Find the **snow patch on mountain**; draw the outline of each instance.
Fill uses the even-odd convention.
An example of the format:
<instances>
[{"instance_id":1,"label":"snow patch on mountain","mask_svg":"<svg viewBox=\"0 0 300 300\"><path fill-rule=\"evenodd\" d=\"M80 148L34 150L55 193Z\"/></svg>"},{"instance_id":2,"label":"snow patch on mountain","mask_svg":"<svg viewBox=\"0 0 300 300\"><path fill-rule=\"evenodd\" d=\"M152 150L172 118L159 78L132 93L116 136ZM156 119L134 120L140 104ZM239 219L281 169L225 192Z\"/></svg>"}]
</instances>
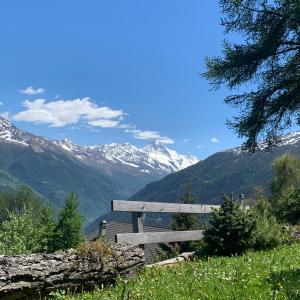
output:
<instances>
[{"instance_id":1,"label":"snow patch on mountain","mask_svg":"<svg viewBox=\"0 0 300 300\"><path fill-rule=\"evenodd\" d=\"M296 131L296 132L289 133L280 137L279 138L276 146L284 146L298 144L296 143L300 142L300 131ZM238 154L247 152L240 147L236 147L234 148L225 150L225 152L230 152ZM268 147L268 143L265 141L262 142L258 144L258 149L259 151L266 150Z\"/></svg>"},{"instance_id":2,"label":"snow patch on mountain","mask_svg":"<svg viewBox=\"0 0 300 300\"><path fill-rule=\"evenodd\" d=\"M21 144L25 146L28 146L28 144L26 140L23 135L22 135L20 130L19 130L8 120L0 116L0 139L10 142Z\"/></svg>"}]
</instances>

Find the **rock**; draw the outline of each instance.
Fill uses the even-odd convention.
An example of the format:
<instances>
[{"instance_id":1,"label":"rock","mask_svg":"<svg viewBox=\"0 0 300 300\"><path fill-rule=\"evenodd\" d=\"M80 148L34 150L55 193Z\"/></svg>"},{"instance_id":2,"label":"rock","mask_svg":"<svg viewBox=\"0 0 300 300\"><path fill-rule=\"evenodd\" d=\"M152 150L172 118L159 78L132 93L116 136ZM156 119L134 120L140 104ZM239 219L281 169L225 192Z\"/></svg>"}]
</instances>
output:
<instances>
[{"instance_id":1,"label":"rock","mask_svg":"<svg viewBox=\"0 0 300 300\"><path fill-rule=\"evenodd\" d=\"M76 251L68 251L64 253L48 254L38 254L7 256L0 256L0 299L29 299L34 298L40 295L45 295L51 291L59 289L67 289L74 290L91 289L98 285L113 282L118 276L125 277L131 276L144 266L144 254L141 248L128 243L125 243L112 246L111 253L103 255L95 250L91 249L84 253Z\"/></svg>"}]
</instances>

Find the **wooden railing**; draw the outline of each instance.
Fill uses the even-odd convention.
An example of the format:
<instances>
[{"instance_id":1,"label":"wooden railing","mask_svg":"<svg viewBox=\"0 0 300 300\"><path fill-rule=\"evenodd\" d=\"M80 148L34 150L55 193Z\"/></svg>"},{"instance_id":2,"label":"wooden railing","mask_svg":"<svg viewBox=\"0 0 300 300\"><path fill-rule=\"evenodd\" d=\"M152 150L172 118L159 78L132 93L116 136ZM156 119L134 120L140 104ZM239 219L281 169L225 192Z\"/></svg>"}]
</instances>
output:
<instances>
[{"instance_id":1,"label":"wooden railing","mask_svg":"<svg viewBox=\"0 0 300 300\"><path fill-rule=\"evenodd\" d=\"M167 242L190 241L202 239L203 234L203 230L177 231L155 232L144 232L144 221L146 212L167 213L181 213L204 214L211 213L212 209L221 207L218 205L190 204L169 203L151 202L130 201L118 200L112 200L112 211L127 212L132 212L133 229L133 233L127 233L117 234L115 238L117 243L127 241L141 245L151 243L163 243Z\"/></svg>"}]
</instances>

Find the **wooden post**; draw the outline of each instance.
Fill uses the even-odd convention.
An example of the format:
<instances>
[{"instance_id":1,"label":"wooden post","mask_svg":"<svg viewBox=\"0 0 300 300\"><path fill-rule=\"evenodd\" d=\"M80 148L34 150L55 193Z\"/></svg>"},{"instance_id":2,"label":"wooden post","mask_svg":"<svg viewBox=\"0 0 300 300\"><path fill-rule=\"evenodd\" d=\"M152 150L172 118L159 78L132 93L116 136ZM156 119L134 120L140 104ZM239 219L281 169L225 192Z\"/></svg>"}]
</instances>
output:
<instances>
[{"instance_id":1,"label":"wooden post","mask_svg":"<svg viewBox=\"0 0 300 300\"><path fill-rule=\"evenodd\" d=\"M244 209L244 201L245 197L243 193L239 196L240 206L243 211Z\"/></svg>"},{"instance_id":2,"label":"wooden post","mask_svg":"<svg viewBox=\"0 0 300 300\"><path fill-rule=\"evenodd\" d=\"M102 220L99 224L99 235L100 239L102 237L104 237L105 239L106 235L107 221L106 220Z\"/></svg>"},{"instance_id":3,"label":"wooden post","mask_svg":"<svg viewBox=\"0 0 300 300\"><path fill-rule=\"evenodd\" d=\"M144 224L145 214L141 212L132 212L132 217L133 233L143 233L144 231ZM141 248L144 249L144 245L140 245Z\"/></svg>"}]
</instances>

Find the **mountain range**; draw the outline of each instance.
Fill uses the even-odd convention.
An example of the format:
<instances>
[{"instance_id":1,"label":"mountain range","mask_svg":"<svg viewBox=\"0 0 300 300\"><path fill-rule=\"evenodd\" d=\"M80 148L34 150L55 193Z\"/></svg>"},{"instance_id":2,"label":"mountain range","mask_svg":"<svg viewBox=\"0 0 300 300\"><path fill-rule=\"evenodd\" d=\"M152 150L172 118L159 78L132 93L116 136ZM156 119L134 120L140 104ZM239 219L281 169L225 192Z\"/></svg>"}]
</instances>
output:
<instances>
[{"instance_id":1,"label":"mountain range","mask_svg":"<svg viewBox=\"0 0 300 300\"><path fill-rule=\"evenodd\" d=\"M7 119L0 117L0 191L13 189L22 184L28 185L44 198L49 204L55 208L61 207L64 199L70 191L76 192L79 196L81 203L81 209L87 221L110 210L110 200L115 199L126 199L150 182L159 179L172 172L177 171L197 162L197 158L193 156L181 155L174 151L155 141L141 149L128 143L88 146L77 145L66 139L53 141L41 136L22 131L15 126Z\"/></svg>"}]
</instances>

